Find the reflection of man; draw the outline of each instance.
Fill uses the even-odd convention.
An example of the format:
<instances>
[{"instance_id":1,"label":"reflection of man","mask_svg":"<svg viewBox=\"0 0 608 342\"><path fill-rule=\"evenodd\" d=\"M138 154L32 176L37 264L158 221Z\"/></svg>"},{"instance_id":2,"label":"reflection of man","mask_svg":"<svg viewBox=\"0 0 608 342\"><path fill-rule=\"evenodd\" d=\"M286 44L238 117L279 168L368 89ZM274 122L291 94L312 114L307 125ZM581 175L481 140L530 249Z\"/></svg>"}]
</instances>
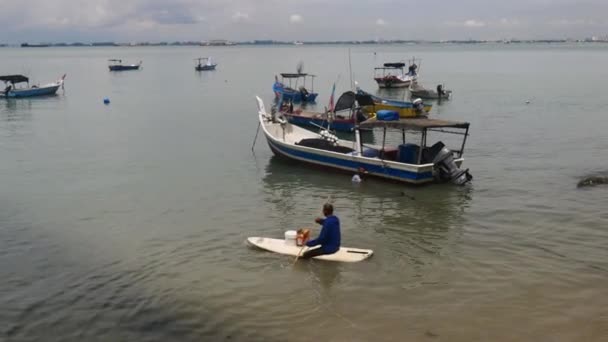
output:
<instances>
[{"instance_id":1,"label":"reflection of man","mask_svg":"<svg viewBox=\"0 0 608 342\"><path fill-rule=\"evenodd\" d=\"M319 218L315 220L318 224L322 224L322 228L319 236L315 239L307 242L305 246L312 247L320 245L318 248L310 249L303 254L302 258L306 259L318 256L336 253L340 248L341 237L339 220L333 213L333 206L328 203L323 206L323 212L325 219Z\"/></svg>"}]
</instances>

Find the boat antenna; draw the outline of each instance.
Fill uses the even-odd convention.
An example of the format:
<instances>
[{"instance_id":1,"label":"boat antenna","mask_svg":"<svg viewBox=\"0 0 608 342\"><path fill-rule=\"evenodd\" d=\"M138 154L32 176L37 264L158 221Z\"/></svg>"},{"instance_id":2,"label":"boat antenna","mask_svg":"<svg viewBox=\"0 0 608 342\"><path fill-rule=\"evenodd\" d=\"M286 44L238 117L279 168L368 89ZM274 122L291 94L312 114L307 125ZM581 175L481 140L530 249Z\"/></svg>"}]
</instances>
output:
<instances>
[{"instance_id":1,"label":"boat antenna","mask_svg":"<svg viewBox=\"0 0 608 342\"><path fill-rule=\"evenodd\" d=\"M353 77L352 69L351 56L351 50L349 47L348 52L349 69L350 81L351 90L353 90L354 92Z\"/></svg>"}]
</instances>

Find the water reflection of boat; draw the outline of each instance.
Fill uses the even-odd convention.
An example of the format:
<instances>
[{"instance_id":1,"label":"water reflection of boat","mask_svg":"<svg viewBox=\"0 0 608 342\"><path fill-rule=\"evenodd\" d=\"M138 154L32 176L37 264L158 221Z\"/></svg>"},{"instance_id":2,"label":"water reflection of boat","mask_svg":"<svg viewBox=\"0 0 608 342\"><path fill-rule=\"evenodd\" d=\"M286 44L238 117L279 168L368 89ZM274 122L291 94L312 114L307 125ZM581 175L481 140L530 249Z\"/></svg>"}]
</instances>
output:
<instances>
[{"instance_id":1,"label":"water reflection of boat","mask_svg":"<svg viewBox=\"0 0 608 342\"><path fill-rule=\"evenodd\" d=\"M409 231L424 235L439 231L444 231L455 225L461 225L463 211L470 200L471 188L442 185L422 188L412 187L402 188L371 178L367 179L359 186L352 186L349 177L337 174L318 173L310 172L298 164L273 156L265 166L263 179L267 202L280 206L280 212L286 210L296 215L297 211L307 205L296 205L303 202L309 203L311 210L317 210L313 203L322 202L329 194L339 208L345 222L347 214L361 226L378 233L395 235L400 239L405 232ZM380 250L385 248L364 242L364 245ZM377 222L383 226L373 225Z\"/></svg>"}]
</instances>

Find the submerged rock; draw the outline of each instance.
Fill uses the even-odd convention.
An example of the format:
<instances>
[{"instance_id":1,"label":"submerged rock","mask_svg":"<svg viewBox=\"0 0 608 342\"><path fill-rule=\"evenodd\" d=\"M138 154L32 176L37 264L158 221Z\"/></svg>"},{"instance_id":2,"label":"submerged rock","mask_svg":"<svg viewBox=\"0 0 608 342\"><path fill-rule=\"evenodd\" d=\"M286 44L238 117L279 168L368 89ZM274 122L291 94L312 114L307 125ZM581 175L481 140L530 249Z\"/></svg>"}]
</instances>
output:
<instances>
[{"instance_id":1,"label":"submerged rock","mask_svg":"<svg viewBox=\"0 0 608 342\"><path fill-rule=\"evenodd\" d=\"M578 182L577 187L583 187L594 186L604 184L608 184L608 176L590 176L584 178Z\"/></svg>"}]
</instances>

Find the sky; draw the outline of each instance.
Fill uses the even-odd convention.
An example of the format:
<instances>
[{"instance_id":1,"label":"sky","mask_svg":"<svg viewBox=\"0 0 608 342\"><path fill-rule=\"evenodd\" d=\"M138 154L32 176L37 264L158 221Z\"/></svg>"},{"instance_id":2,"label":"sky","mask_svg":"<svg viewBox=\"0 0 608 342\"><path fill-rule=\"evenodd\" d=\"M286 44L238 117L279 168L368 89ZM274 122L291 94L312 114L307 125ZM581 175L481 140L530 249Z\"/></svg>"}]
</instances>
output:
<instances>
[{"instance_id":1,"label":"sky","mask_svg":"<svg viewBox=\"0 0 608 342\"><path fill-rule=\"evenodd\" d=\"M320 41L337 40L398 39L410 40L579 38L608 35L608 0L421 0L171 0L0 0L0 43L76 42L105 41L129 42L148 41L201 41L215 39L242 41L257 39Z\"/></svg>"}]
</instances>

